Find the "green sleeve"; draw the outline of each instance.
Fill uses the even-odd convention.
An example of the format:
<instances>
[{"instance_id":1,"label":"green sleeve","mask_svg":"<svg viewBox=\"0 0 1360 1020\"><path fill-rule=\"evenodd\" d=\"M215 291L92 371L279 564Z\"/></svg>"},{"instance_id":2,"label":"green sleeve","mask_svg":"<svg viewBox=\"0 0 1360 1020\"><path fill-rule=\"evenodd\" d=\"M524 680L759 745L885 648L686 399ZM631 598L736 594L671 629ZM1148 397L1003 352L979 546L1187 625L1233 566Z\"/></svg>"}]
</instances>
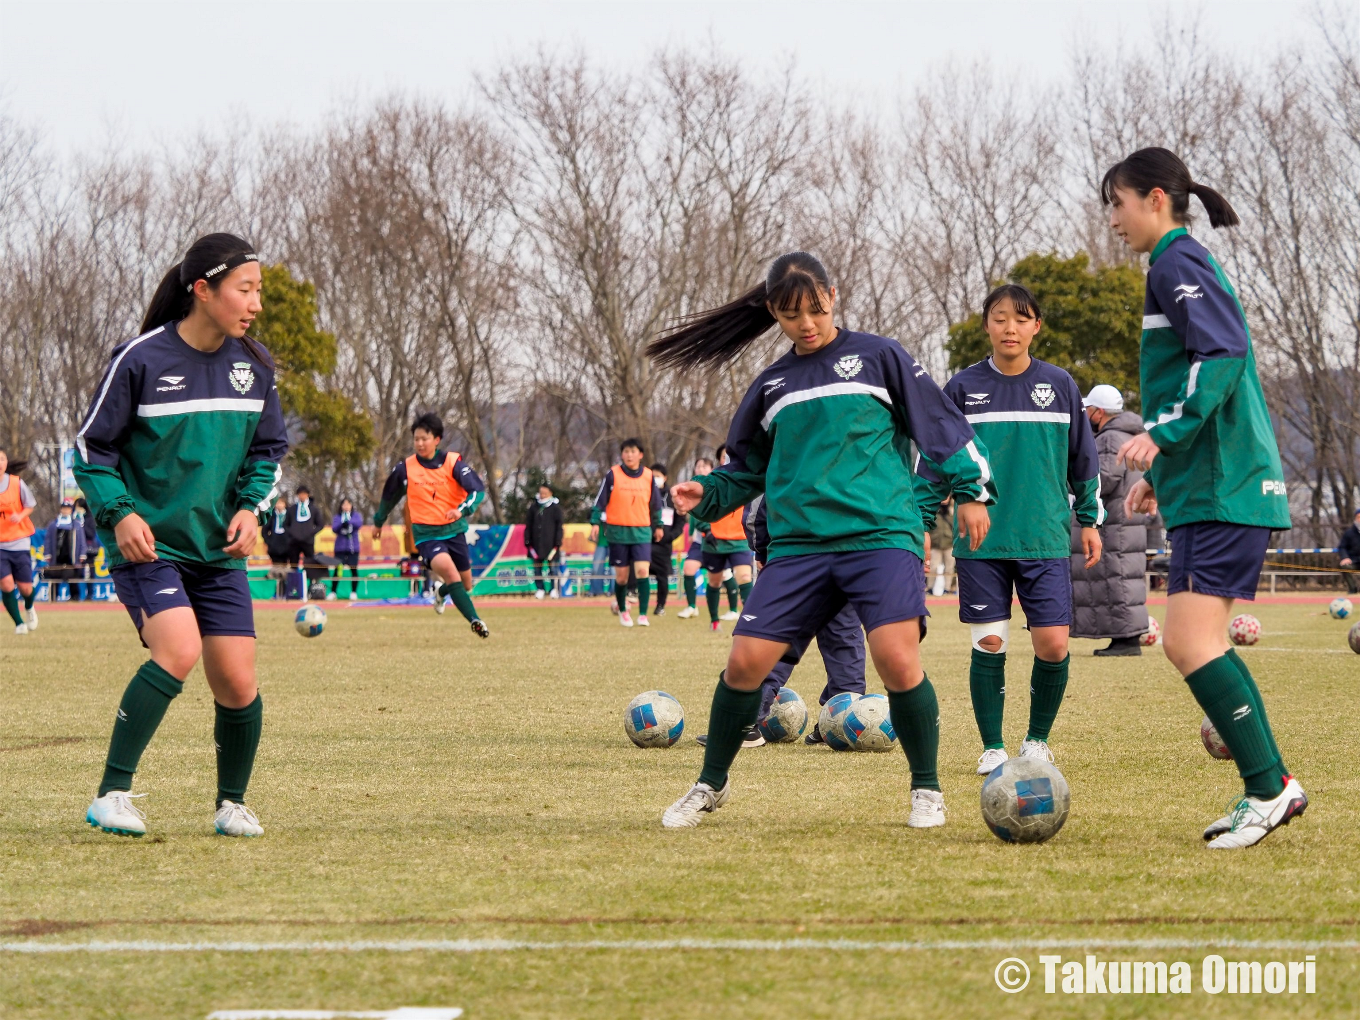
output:
<instances>
[{"instance_id":1,"label":"green sleeve","mask_svg":"<svg viewBox=\"0 0 1360 1020\"><path fill-rule=\"evenodd\" d=\"M1075 497L1074 508L1078 522L1083 527L1099 527L1105 521L1105 511L1100 498L1100 477L1070 483Z\"/></svg>"},{"instance_id":2,"label":"green sleeve","mask_svg":"<svg viewBox=\"0 0 1360 1020\"><path fill-rule=\"evenodd\" d=\"M76 452L73 469L77 482L90 505L97 525L110 530L124 518L136 511L135 501L128 491L121 475L116 467L89 463Z\"/></svg>"},{"instance_id":3,"label":"green sleeve","mask_svg":"<svg viewBox=\"0 0 1360 1020\"><path fill-rule=\"evenodd\" d=\"M373 522L376 528L383 526L394 510L399 500L390 502L386 500L382 500L379 505L373 516Z\"/></svg>"},{"instance_id":4,"label":"green sleeve","mask_svg":"<svg viewBox=\"0 0 1360 1020\"><path fill-rule=\"evenodd\" d=\"M710 525L765 492L765 476L770 450L770 441L767 433L758 429L747 447L743 471L720 469L709 474L692 479L703 486L704 494L690 516Z\"/></svg>"},{"instance_id":5,"label":"green sleeve","mask_svg":"<svg viewBox=\"0 0 1360 1020\"><path fill-rule=\"evenodd\" d=\"M256 460L243 465L237 481L236 508L249 510L258 513L266 509L277 492L276 486L281 476L281 469L275 462L263 460Z\"/></svg>"},{"instance_id":6,"label":"green sleeve","mask_svg":"<svg viewBox=\"0 0 1360 1020\"><path fill-rule=\"evenodd\" d=\"M468 516L475 512L478 507L484 502L486 495L485 490L476 490L469 493L467 497L458 508L461 516Z\"/></svg>"},{"instance_id":7,"label":"green sleeve","mask_svg":"<svg viewBox=\"0 0 1360 1020\"><path fill-rule=\"evenodd\" d=\"M987 451L981 439L976 436L939 465L920 454L913 488L924 520L927 502L933 501L935 508L952 494L958 503L974 502L995 503L997 496L995 481L989 464ZM926 528L933 526L936 510L932 508Z\"/></svg>"},{"instance_id":8,"label":"green sleeve","mask_svg":"<svg viewBox=\"0 0 1360 1020\"><path fill-rule=\"evenodd\" d=\"M593 525L600 525L604 523L603 512L599 507L592 507L590 518L590 523Z\"/></svg>"},{"instance_id":9,"label":"green sleeve","mask_svg":"<svg viewBox=\"0 0 1360 1020\"><path fill-rule=\"evenodd\" d=\"M1203 426L1233 393L1244 374L1246 363L1245 358L1226 357L1197 361L1192 364L1176 400L1169 409L1162 410L1146 422L1146 430L1164 454L1175 454L1183 451L1191 445Z\"/></svg>"}]
</instances>

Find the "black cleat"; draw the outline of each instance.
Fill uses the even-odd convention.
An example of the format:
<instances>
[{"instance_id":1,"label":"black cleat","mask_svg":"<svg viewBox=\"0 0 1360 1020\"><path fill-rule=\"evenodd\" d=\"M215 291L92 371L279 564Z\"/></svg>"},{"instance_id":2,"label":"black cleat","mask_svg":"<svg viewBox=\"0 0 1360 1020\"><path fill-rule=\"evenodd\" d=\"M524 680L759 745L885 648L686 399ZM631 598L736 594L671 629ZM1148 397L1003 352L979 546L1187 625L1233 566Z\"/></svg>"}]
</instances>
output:
<instances>
[{"instance_id":1,"label":"black cleat","mask_svg":"<svg viewBox=\"0 0 1360 1020\"><path fill-rule=\"evenodd\" d=\"M471 621L471 628L473 632L483 639L489 638L489 629L485 622L478 618Z\"/></svg>"},{"instance_id":2,"label":"black cleat","mask_svg":"<svg viewBox=\"0 0 1360 1020\"><path fill-rule=\"evenodd\" d=\"M1109 645L1103 648L1096 649L1093 654L1097 656L1142 656L1141 643L1139 636L1129 638L1120 638L1112 639Z\"/></svg>"},{"instance_id":3,"label":"black cleat","mask_svg":"<svg viewBox=\"0 0 1360 1020\"><path fill-rule=\"evenodd\" d=\"M745 731L741 745L742 748L751 748L763 746L767 743L757 726L752 726ZM707 746L708 734L697 735L696 742L702 746Z\"/></svg>"},{"instance_id":4,"label":"black cleat","mask_svg":"<svg viewBox=\"0 0 1360 1020\"><path fill-rule=\"evenodd\" d=\"M811 745L825 744L825 741L820 732L819 724L814 724L813 730L804 737L804 744Z\"/></svg>"}]
</instances>

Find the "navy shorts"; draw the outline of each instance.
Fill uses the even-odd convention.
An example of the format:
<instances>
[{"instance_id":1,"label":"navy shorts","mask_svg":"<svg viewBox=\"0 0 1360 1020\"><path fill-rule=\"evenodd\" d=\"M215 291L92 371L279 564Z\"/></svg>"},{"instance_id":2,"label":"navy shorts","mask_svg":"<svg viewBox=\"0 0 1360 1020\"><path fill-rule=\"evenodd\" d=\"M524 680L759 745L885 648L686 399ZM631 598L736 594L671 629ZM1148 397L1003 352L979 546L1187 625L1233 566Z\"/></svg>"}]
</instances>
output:
<instances>
[{"instance_id":1,"label":"navy shorts","mask_svg":"<svg viewBox=\"0 0 1360 1020\"><path fill-rule=\"evenodd\" d=\"M691 561L702 562L702 550L701 541L697 540L691 542L684 559Z\"/></svg>"},{"instance_id":2,"label":"navy shorts","mask_svg":"<svg viewBox=\"0 0 1360 1020\"><path fill-rule=\"evenodd\" d=\"M702 566L706 571L719 572L739 566L751 567L754 561L753 555L749 550L727 553L715 552L704 550L702 554Z\"/></svg>"},{"instance_id":3,"label":"navy shorts","mask_svg":"<svg viewBox=\"0 0 1360 1020\"><path fill-rule=\"evenodd\" d=\"M973 559L958 557L956 561L961 623L977 624L1011 619L1012 590L1018 597L1029 627L1070 626L1072 622L1072 592L1070 559Z\"/></svg>"},{"instance_id":4,"label":"navy shorts","mask_svg":"<svg viewBox=\"0 0 1360 1020\"><path fill-rule=\"evenodd\" d=\"M1185 591L1248 601L1254 600L1270 537L1269 528L1210 521L1187 524L1168 530L1167 537L1171 547L1167 595Z\"/></svg>"},{"instance_id":5,"label":"navy shorts","mask_svg":"<svg viewBox=\"0 0 1360 1020\"><path fill-rule=\"evenodd\" d=\"M145 619L170 608L187 607L194 611L200 634L204 636L255 636L252 601L246 570L184 564L162 558L148 563L128 563L113 567L110 573L118 597L140 632Z\"/></svg>"},{"instance_id":6,"label":"navy shorts","mask_svg":"<svg viewBox=\"0 0 1360 1020\"><path fill-rule=\"evenodd\" d=\"M470 559L465 534L457 534L453 538L424 541L417 544L417 552L425 566L432 569L433 560L442 553L447 553L451 558L456 569L460 572L471 569Z\"/></svg>"},{"instance_id":7,"label":"navy shorts","mask_svg":"<svg viewBox=\"0 0 1360 1020\"><path fill-rule=\"evenodd\" d=\"M31 554L29 550L0 550L0 577L11 576L16 583L27 584L31 583L33 578Z\"/></svg>"},{"instance_id":8,"label":"navy shorts","mask_svg":"<svg viewBox=\"0 0 1360 1020\"><path fill-rule=\"evenodd\" d=\"M616 568L625 568L640 562L650 563L652 555L652 543L624 544L609 543L609 559L610 565Z\"/></svg>"},{"instance_id":9,"label":"navy shorts","mask_svg":"<svg viewBox=\"0 0 1360 1020\"><path fill-rule=\"evenodd\" d=\"M877 549L775 558L761 571L733 633L790 644L783 661L796 662L813 637L841 613L847 603L853 606L866 632L891 623L920 617L923 638L928 611L920 579L924 569L919 556L902 549Z\"/></svg>"}]
</instances>

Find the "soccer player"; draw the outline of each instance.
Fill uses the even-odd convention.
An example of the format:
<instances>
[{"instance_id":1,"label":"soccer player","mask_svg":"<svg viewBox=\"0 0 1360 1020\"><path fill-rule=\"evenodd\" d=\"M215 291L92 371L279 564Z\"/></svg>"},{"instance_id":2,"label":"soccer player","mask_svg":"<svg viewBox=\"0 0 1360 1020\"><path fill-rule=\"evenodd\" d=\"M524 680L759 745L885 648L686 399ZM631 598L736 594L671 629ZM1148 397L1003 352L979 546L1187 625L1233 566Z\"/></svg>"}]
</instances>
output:
<instances>
[{"instance_id":1,"label":"soccer player","mask_svg":"<svg viewBox=\"0 0 1360 1020\"><path fill-rule=\"evenodd\" d=\"M685 526L686 516L677 513L674 508L667 485L667 467L659 461L651 466L658 497L661 501L661 537L652 544L651 573L656 580L656 616L664 615L669 589L674 541L682 534Z\"/></svg>"},{"instance_id":2,"label":"soccer player","mask_svg":"<svg viewBox=\"0 0 1360 1020\"><path fill-rule=\"evenodd\" d=\"M987 531L990 469L970 426L921 366L895 341L834 326L836 291L819 259L801 250L776 258L763 282L722 308L698 314L648 347L659 364L686 368L721 366L778 324L792 349L759 374L743 398L729 429L732 462L712 474L677 485L671 490L677 509L713 522L765 492L770 536L769 566L762 572L735 628L732 648L713 697L703 768L696 783L662 814L666 827L692 827L729 799L728 770L760 707L762 683L782 658L795 658L805 643L850 602L863 622L876 667L888 691L892 722L909 760L912 776L910 827L943 826L946 812L937 773L939 709L934 690L920 665L919 647L925 609L921 518L915 503L908 447L914 442L960 500L960 524L979 545Z\"/></svg>"},{"instance_id":3,"label":"soccer player","mask_svg":"<svg viewBox=\"0 0 1360 1020\"><path fill-rule=\"evenodd\" d=\"M649 626L648 613L651 588L649 574L653 542L662 539L662 503L653 480L652 470L642 464L645 452L639 439L630 437L622 442L620 448L621 463L613 466L603 479L591 515L591 543L600 541L602 524L604 540L608 543L610 562L615 571L615 596L620 623L625 627L633 627L634 621L627 609L626 599L630 565L636 576L639 599L638 626Z\"/></svg>"},{"instance_id":4,"label":"soccer player","mask_svg":"<svg viewBox=\"0 0 1360 1020\"><path fill-rule=\"evenodd\" d=\"M1048 739L1065 692L1069 668L1068 636L1072 618L1070 519L1075 508L1088 570L1102 554L1098 527L1105 517L1099 494L1099 463L1077 384L1066 371L1031 356L1030 348L1041 327L1041 312L1035 296L1023 286L1009 284L995 288L984 300L982 315L994 351L990 357L955 374L944 387L945 395L959 408L985 444L1002 498L991 514L991 527L984 542L974 549L957 539L954 545L961 621L971 626L970 693L983 748L976 772L985 776L1008 758L1002 735L1006 662L1013 590L1018 595L1033 645L1028 730L1018 753L1052 762ZM946 490L923 475L916 482L926 528L931 527Z\"/></svg>"},{"instance_id":5,"label":"soccer player","mask_svg":"<svg viewBox=\"0 0 1360 1020\"><path fill-rule=\"evenodd\" d=\"M446 598L450 599L469 623L473 632L483 638L489 637L489 628L480 618L470 595L474 583L466 537L468 518L485 498L485 485L478 475L459 454L438 448L445 432L441 418L431 411L417 417L411 427L414 454L397 463L386 480L380 502L374 517L374 536L377 540L384 524L403 497L407 499L406 516L410 537L422 562L437 578L434 606L436 614L444 614Z\"/></svg>"},{"instance_id":6,"label":"soccer player","mask_svg":"<svg viewBox=\"0 0 1360 1020\"><path fill-rule=\"evenodd\" d=\"M1147 431L1128 440L1117 453L1120 461L1146 473L1124 498L1127 513L1163 513L1172 545L1163 649L1229 748L1244 783L1244 795L1202 834L1212 849L1249 847L1306 810L1308 798L1284 764L1267 718L1264 701L1246 664L1227 643L1226 633L1234 599L1253 600L1272 529L1289 528L1290 514L1280 457L1257 372L1247 320L1222 267L1188 231L1190 194L1198 197L1215 229L1240 222L1228 201L1213 189L1194 181L1182 160L1167 149L1146 147L1112 166L1103 178L1100 197L1111 207L1110 226L1134 252L1149 253L1140 359L1141 401Z\"/></svg>"},{"instance_id":7,"label":"soccer player","mask_svg":"<svg viewBox=\"0 0 1360 1020\"><path fill-rule=\"evenodd\" d=\"M219 233L200 237L157 287L138 336L116 347L76 439L75 476L92 507L116 592L151 656L129 683L118 708L104 774L85 820L106 832L137 836L146 833L145 814L133 803L132 780L144 750L200 655L214 700L218 783L214 827L223 836L260 836L264 830L244 800L262 729L262 704L256 681L252 604L245 567L258 535L256 516L273 498L288 442L270 355L246 333L261 308L261 272L253 247L240 237Z\"/></svg>"},{"instance_id":8,"label":"soccer player","mask_svg":"<svg viewBox=\"0 0 1360 1020\"><path fill-rule=\"evenodd\" d=\"M5 451L0 448L0 594L6 611L15 625L15 635L26 635L39 627L35 608L31 550L31 537L36 531L30 517L37 503L32 492L19 476L27 465L27 461L9 461ZM22 614L19 607L20 597L25 605Z\"/></svg>"},{"instance_id":9,"label":"soccer player","mask_svg":"<svg viewBox=\"0 0 1360 1020\"><path fill-rule=\"evenodd\" d=\"M707 523L690 520L691 540L683 565L683 582L687 606L676 615L681 619L687 619L698 615L697 604L697 575L702 566L702 539L707 533L708 527ZM692 477L697 478L712 472L714 465L712 459L700 456L696 460Z\"/></svg>"},{"instance_id":10,"label":"soccer player","mask_svg":"<svg viewBox=\"0 0 1360 1020\"><path fill-rule=\"evenodd\" d=\"M736 603L730 603L729 613L719 616L720 603L724 584L729 576L738 588L742 604L748 598L752 586L753 560L751 543L742 522L747 508L740 506L722 518L710 524L701 542L702 564L707 574L706 596L711 630L715 633L720 631L719 620L736 619ZM730 463L731 454L725 443L716 451L720 466Z\"/></svg>"}]
</instances>

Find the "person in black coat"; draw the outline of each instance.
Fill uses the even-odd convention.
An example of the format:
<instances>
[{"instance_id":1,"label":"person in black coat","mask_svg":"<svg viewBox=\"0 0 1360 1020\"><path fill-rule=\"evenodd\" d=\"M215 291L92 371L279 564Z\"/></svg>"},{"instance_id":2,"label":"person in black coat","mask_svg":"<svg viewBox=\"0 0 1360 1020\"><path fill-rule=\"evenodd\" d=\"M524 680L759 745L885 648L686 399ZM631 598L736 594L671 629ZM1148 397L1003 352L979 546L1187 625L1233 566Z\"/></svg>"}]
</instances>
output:
<instances>
[{"instance_id":1,"label":"person in black coat","mask_svg":"<svg viewBox=\"0 0 1360 1020\"><path fill-rule=\"evenodd\" d=\"M553 567L560 561L560 551L564 535L564 523L562 510L559 502L548 485L544 484L539 487L537 499L530 504L526 515L524 540L528 554L533 562L534 580L537 599L545 598L545 586L542 576L544 562L549 564L548 587L553 598L559 597L559 591L552 582Z\"/></svg>"},{"instance_id":2,"label":"person in black coat","mask_svg":"<svg viewBox=\"0 0 1360 1020\"><path fill-rule=\"evenodd\" d=\"M1360 568L1360 509L1356 509L1352 524L1343 532L1337 550L1340 556L1339 565L1348 572L1343 574L1350 594L1360 593L1360 573L1355 572Z\"/></svg>"},{"instance_id":3,"label":"person in black coat","mask_svg":"<svg viewBox=\"0 0 1360 1020\"><path fill-rule=\"evenodd\" d=\"M290 541L287 558L290 566L298 564L300 560L311 561L315 559L314 543L316 535L326 526L318 509L311 501L309 488L300 485L296 493L296 500L288 509L285 529Z\"/></svg>"},{"instance_id":4,"label":"person in black coat","mask_svg":"<svg viewBox=\"0 0 1360 1020\"><path fill-rule=\"evenodd\" d=\"M276 580L275 597L281 598L285 596L286 577L288 570L288 559L292 544L287 529L289 517L287 500L281 494L275 501L273 509L265 515L261 527L261 531L270 560L269 578Z\"/></svg>"},{"instance_id":5,"label":"person in black coat","mask_svg":"<svg viewBox=\"0 0 1360 1020\"><path fill-rule=\"evenodd\" d=\"M656 602L655 615L660 616L664 615L670 582L674 541L684 532L687 516L675 510L667 483L667 469L664 464L656 463L649 467L661 496L661 539L652 543L651 574L656 580Z\"/></svg>"}]
</instances>

